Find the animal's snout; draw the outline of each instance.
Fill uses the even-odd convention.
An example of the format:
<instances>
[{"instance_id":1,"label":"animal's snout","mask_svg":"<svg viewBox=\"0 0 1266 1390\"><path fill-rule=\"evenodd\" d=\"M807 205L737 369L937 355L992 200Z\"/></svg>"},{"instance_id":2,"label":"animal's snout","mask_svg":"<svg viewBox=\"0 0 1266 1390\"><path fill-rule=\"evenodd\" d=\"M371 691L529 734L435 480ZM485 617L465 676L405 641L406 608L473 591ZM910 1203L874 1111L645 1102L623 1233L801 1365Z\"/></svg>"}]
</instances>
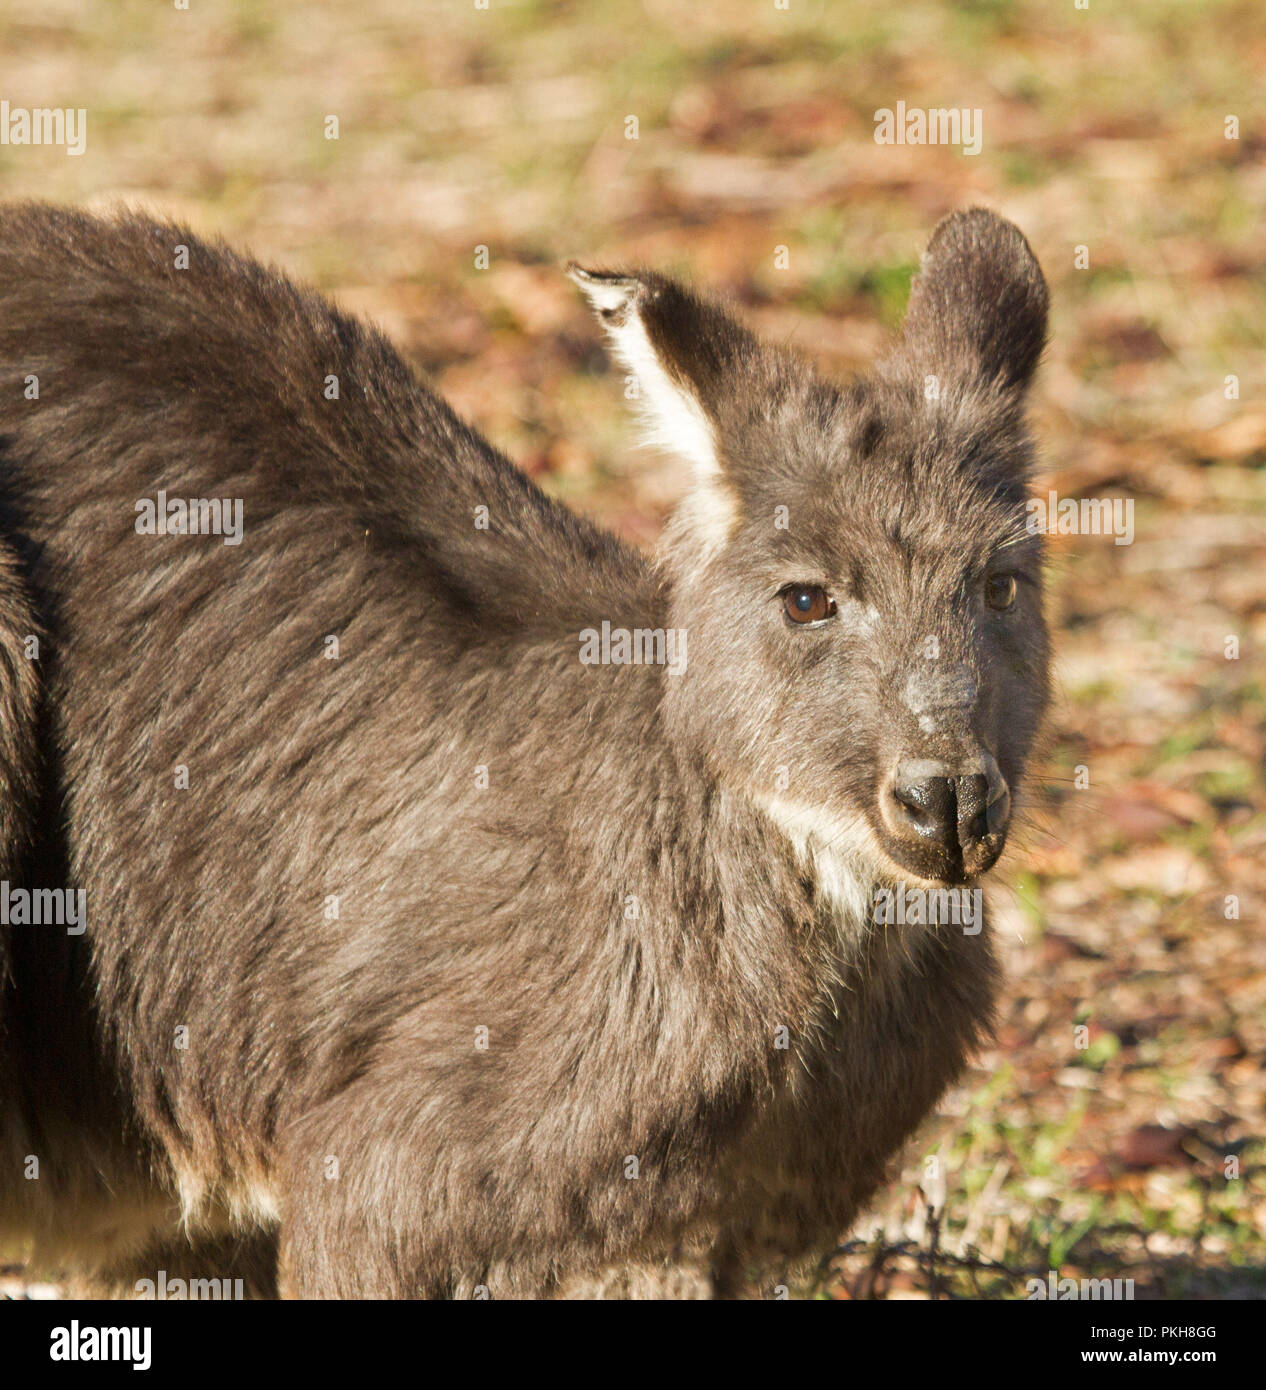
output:
<instances>
[{"instance_id":1,"label":"animal's snout","mask_svg":"<svg viewBox=\"0 0 1266 1390\"><path fill-rule=\"evenodd\" d=\"M983 774L958 777L936 776L916 781L896 781L891 790L898 807L897 820L916 834L939 843L948 850L969 850L1005 825L1008 797L1005 784L991 792L988 780Z\"/></svg>"},{"instance_id":2,"label":"animal's snout","mask_svg":"<svg viewBox=\"0 0 1266 1390\"><path fill-rule=\"evenodd\" d=\"M984 757L975 771L955 771L940 763L927 760L902 760L881 793L881 816L886 828L897 843L909 847L922 861L925 851L952 870L969 876L986 871L995 862L1002 847L1010 815L1011 800L1008 786L992 758Z\"/></svg>"},{"instance_id":3,"label":"animal's snout","mask_svg":"<svg viewBox=\"0 0 1266 1390\"><path fill-rule=\"evenodd\" d=\"M945 667L914 671L907 679L903 694L904 704L916 715L924 715L938 711L968 709L975 703L978 692L977 683L970 670L963 664L953 664Z\"/></svg>"}]
</instances>

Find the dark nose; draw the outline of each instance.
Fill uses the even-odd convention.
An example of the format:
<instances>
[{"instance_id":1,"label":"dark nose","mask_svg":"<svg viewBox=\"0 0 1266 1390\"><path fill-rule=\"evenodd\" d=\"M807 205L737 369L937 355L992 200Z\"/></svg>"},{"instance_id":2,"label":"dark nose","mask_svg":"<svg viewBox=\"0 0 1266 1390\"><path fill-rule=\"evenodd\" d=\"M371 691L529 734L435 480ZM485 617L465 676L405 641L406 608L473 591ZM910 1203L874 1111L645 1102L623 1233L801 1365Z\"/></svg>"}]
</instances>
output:
<instances>
[{"instance_id":1,"label":"dark nose","mask_svg":"<svg viewBox=\"0 0 1266 1390\"><path fill-rule=\"evenodd\" d=\"M1000 775L929 776L916 780L904 779L900 767L892 787L894 829L935 843L951 853L961 853L966 860L990 838L1005 829L1009 815L1010 800L1005 781Z\"/></svg>"}]
</instances>

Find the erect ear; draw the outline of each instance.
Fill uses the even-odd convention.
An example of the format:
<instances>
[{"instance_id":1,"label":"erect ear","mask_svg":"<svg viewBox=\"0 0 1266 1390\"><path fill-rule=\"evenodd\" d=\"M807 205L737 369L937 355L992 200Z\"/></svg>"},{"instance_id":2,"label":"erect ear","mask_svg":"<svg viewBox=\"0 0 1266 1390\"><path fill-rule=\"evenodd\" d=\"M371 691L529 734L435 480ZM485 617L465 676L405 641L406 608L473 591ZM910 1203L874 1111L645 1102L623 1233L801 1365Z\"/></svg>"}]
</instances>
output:
<instances>
[{"instance_id":1,"label":"erect ear","mask_svg":"<svg viewBox=\"0 0 1266 1390\"><path fill-rule=\"evenodd\" d=\"M672 280L651 272L615 273L585 270L573 262L566 267L569 275L581 287L610 336L616 355L636 381L636 396L650 442L686 457L694 468L696 491L712 491L714 503L728 505L733 501L724 480L718 438L718 424L735 394L742 392L746 370L760 359L761 349L756 339L718 307L698 298ZM714 505L712 521L721 520Z\"/></svg>"},{"instance_id":2,"label":"erect ear","mask_svg":"<svg viewBox=\"0 0 1266 1390\"><path fill-rule=\"evenodd\" d=\"M1025 237L1011 222L985 209L977 208L948 215L935 228L913 286L902 337L905 355L931 374L1022 395L1030 381L1046 341L1048 292L1041 269Z\"/></svg>"}]
</instances>

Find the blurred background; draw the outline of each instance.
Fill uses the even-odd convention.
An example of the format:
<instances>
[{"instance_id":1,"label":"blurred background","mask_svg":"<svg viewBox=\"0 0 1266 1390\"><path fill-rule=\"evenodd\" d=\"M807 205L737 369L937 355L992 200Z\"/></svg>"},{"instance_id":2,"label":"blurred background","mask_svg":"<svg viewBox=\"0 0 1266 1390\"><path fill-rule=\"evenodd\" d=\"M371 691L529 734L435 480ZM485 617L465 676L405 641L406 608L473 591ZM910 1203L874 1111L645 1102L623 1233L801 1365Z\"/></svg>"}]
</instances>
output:
<instances>
[{"instance_id":1,"label":"blurred background","mask_svg":"<svg viewBox=\"0 0 1266 1390\"><path fill-rule=\"evenodd\" d=\"M853 0L485 0L302 0L42 0L38 6L3 1L1 94L11 105L85 108L87 151L0 144L0 193L107 208L122 201L178 218L277 264L381 325L457 407L552 494L649 546L684 482L679 465L636 449L618 377L561 262L646 263L727 294L752 325L842 377L867 365L900 320L919 252L938 216L980 201L1012 217L1029 236L1053 288L1053 338L1033 400L1045 492L1133 500L1134 543L1091 534L1056 537L1050 601L1058 652L1054 735L1031 823L992 896L1008 976L998 1038L895 1170L888 1195L795 1292L831 1298L1023 1297L1028 1277L1131 1277L1137 1296L1266 1296L1266 700L1260 651L1266 622L1266 13L1256 0L1088 0L876 4ZM875 112L895 105L980 109L982 150L875 143ZM21 1291L21 1267L7 1267L2 1287Z\"/></svg>"}]
</instances>

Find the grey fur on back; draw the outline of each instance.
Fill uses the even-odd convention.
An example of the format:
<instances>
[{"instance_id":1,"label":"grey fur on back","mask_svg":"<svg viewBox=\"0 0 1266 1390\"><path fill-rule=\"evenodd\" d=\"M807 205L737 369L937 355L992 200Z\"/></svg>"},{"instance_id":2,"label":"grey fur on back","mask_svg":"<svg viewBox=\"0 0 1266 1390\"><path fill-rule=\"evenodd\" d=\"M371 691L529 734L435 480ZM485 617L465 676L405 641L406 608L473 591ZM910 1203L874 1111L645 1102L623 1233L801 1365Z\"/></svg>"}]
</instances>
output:
<instances>
[{"instance_id":1,"label":"grey fur on back","mask_svg":"<svg viewBox=\"0 0 1266 1390\"><path fill-rule=\"evenodd\" d=\"M1 927L0 1224L36 1238L37 1260L110 1285L181 1267L297 1296L493 1296L632 1286L616 1269L695 1262L727 1292L746 1269L814 1253L843 1231L990 1024L996 975L988 932L874 925L876 887L940 881L894 862L873 804L892 761L915 748L944 762L976 739L1017 794L1048 693L1038 542L1022 528L1029 455L1022 400L1045 337L1046 286L1020 233L983 211L947 218L929 248L902 339L873 375L841 389L751 336L722 310L655 274L577 273L665 431L694 463L691 489L656 558L647 558L549 499L427 390L381 336L278 275L174 226L24 205L0 213L0 854L12 882L86 891L87 931ZM137 533L138 501L167 497L242 500L242 539ZM582 663L583 631L686 631L685 666ZM970 706L921 730L913 703L928 639L977 694ZM839 619L822 632L792 632L777 594L790 583L830 585ZM982 617L973 586L989 556L1005 551L1018 567L1022 609Z\"/></svg>"}]
</instances>

